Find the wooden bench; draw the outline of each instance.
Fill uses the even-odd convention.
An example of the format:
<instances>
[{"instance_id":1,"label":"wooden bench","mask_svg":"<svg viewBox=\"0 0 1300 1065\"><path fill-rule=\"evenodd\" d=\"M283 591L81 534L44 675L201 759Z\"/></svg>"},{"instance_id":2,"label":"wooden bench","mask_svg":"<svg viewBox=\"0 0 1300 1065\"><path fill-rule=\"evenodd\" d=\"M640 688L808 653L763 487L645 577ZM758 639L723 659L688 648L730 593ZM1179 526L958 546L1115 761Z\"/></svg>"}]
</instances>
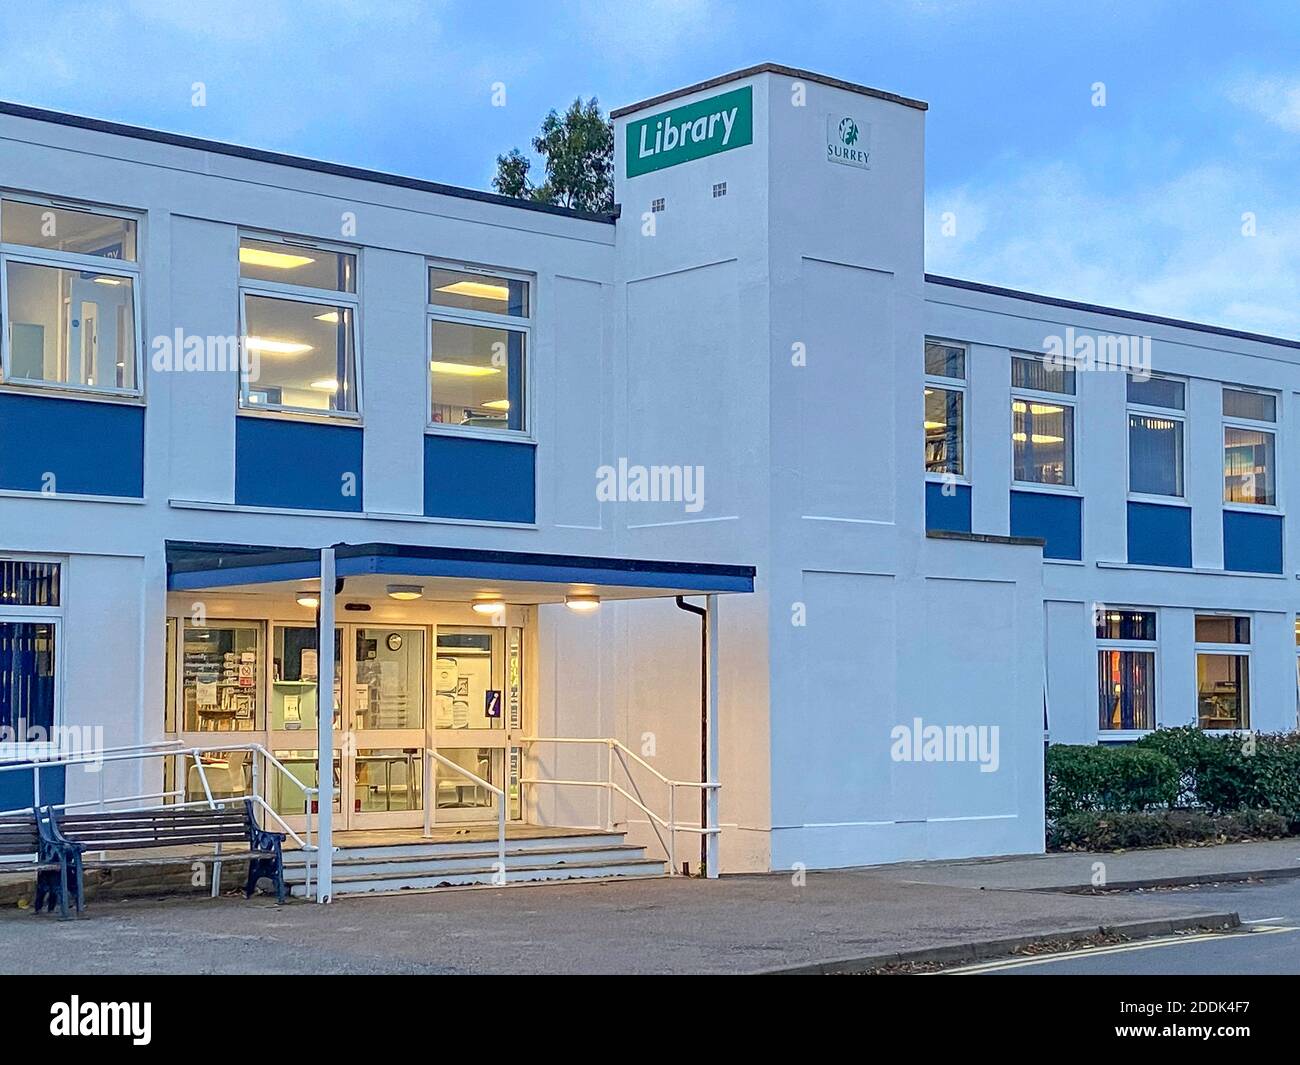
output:
<instances>
[{"instance_id":1,"label":"wooden bench","mask_svg":"<svg viewBox=\"0 0 1300 1065\"><path fill-rule=\"evenodd\" d=\"M61 915L67 917L67 885L65 881L62 894L52 891L54 874L68 875L59 862L48 859L43 849L35 811L24 814L10 815L0 819L0 857L18 857L37 856L37 863L34 868L37 874L37 910L48 895L51 910L57 894L61 901ZM15 865L0 868L16 868L25 872L32 870L33 865Z\"/></svg>"},{"instance_id":2,"label":"wooden bench","mask_svg":"<svg viewBox=\"0 0 1300 1065\"><path fill-rule=\"evenodd\" d=\"M36 912L44 902L52 912L57 897L61 915L67 918L70 900L80 914L84 909L84 855L88 852L120 852L172 847L217 846L214 858L214 894L221 860L227 857L248 857L248 875L244 890L246 899L254 893L258 880L265 876L274 883L279 903L285 900L282 854L283 834L264 830L257 825L253 800L218 801L214 807L189 806L118 812L57 811L47 806L36 811L32 821L39 837ZM94 866L108 869L142 863L134 859L110 858ZM194 861L192 856L144 859L143 864L170 864ZM247 844L247 852L225 853L222 848L227 844ZM21 830L13 829L14 845L20 845Z\"/></svg>"}]
</instances>

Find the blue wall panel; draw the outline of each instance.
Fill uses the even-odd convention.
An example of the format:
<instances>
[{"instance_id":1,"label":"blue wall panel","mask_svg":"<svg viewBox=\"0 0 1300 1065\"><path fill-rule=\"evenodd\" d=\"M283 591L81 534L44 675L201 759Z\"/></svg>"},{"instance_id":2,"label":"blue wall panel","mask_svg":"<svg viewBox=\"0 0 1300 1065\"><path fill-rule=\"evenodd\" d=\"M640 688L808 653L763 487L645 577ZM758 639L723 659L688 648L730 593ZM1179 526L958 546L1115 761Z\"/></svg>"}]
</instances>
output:
<instances>
[{"instance_id":1,"label":"blue wall panel","mask_svg":"<svg viewBox=\"0 0 1300 1065\"><path fill-rule=\"evenodd\" d=\"M925 486L926 530L965 532L971 532L971 486L955 484L951 487L952 494L944 495L945 484L927 481Z\"/></svg>"},{"instance_id":2,"label":"blue wall panel","mask_svg":"<svg viewBox=\"0 0 1300 1065\"><path fill-rule=\"evenodd\" d=\"M535 447L529 444L436 434L425 436L424 461L424 511L426 515L459 519L530 523L535 521Z\"/></svg>"},{"instance_id":3,"label":"blue wall panel","mask_svg":"<svg viewBox=\"0 0 1300 1065\"><path fill-rule=\"evenodd\" d=\"M27 491L51 490L61 493L139 498L143 496L144 407L139 405L70 399L0 392L0 489Z\"/></svg>"},{"instance_id":4,"label":"blue wall panel","mask_svg":"<svg viewBox=\"0 0 1300 1065\"><path fill-rule=\"evenodd\" d=\"M32 806L34 801L33 772L29 771L0 772L0 811ZM65 802L65 784L66 766L45 766L40 769L41 805Z\"/></svg>"},{"instance_id":5,"label":"blue wall panel","mask_svg":"<svg viewBox=\"0 0 1300 1065\"><path fill-rule=\"evenodd\" d=\"M237 417L236 422L236 502L242 505L328 511L360 512L363 507L363 430L358 426L330 425L260 417Z\"/></svg>"},{"instance_id":6,"label":"blue wall panel","mask_svg":"<svg viewBox=\"0 0 1300 1065\"><path fill-rule=\"evenodd\" d=\"M1224 570L1267 573L1281 573L1283 569L1283 517L1275 514L1262 514L1225 510L1223 514L1224 558Z\"/></svg>"},{"instance_id":7,"label":"blue wall panel","mask_svg":"<svg viewBox=\"0 0 1300 1065\"><path fill-rule=\"evenodd\" d=\"M1010 496L1010 535L1041 538L1045 541L1044 558L1080 560L1082 556L1082 499L1076 496L1041 492L1011 491Z\"/></svg>"},{"instance_id":8,"label":"blue wall panel","mask_svg":"<svg viewBox=\"0 0 1300 1065\"><path fill-rule=\"evenodd\" d=\"M1190 568L1192 564L1191 531L1191 508L1184 506L1129 502L1127 512L1127 547L1128 563L1135 564Z\"/></svg>"}]
</instances>

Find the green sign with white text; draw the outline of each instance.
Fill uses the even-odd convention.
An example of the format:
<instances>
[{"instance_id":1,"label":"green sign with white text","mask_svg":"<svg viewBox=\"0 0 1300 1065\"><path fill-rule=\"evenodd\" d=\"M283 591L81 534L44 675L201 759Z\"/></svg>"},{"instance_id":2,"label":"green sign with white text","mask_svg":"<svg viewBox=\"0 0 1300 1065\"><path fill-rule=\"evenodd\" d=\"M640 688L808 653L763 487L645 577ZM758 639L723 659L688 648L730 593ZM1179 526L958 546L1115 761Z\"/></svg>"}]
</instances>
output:
<instances>
[{"instance_id":1,"label":"green sign with white text","mask_svg":"<svg viewBox=\"0 0 1300 1065\"><path fill-rule=\"evenodd\" d=\"M626 174L630 178L750 144L753 138L753 111L752 86L742 88L629 123L626 130Z\"/></svg>"}]
</instances>

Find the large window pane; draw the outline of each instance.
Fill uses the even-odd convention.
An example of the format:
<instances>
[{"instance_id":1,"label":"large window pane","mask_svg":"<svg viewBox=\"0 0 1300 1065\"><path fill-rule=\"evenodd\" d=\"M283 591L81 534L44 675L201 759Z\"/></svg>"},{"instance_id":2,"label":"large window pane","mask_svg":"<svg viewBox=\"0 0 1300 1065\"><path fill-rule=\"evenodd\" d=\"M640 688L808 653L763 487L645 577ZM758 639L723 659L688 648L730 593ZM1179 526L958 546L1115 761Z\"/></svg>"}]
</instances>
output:
<instances>
[{"instance_id":1,"label":"large window pane","mask_svg":"<svg viewBox=\"0 0 1300 1065\"><path fill-rule=\"evenodd\" d=\"M927 472L963 474L963 393L955 390L927 387L925 393L924 427L925 431L925 467Z\"/></svg>"},{"instance_id":2,"label":"large window pane","mask_svg":"<svg viewBox=\"0 0 1300 1065\"><path fill-rule=\"evenodd\" d=\"M6 268L8 308L9 375L11 379L82 386L90 388L130 390L136 388L136 334L132 278L118 274L9 262Z\"/></svg>"},{"instance_id":3,"label":"large window pane","mask_svg":"<svg viewBox=\"0 0 1300 1065\"><path fill-rule=\"evenodd\" d=\"M1195 619L1195 641L1199 643L1220 644L1249 644L1251 640L1250 625L1250 618L1245 616L1211 615L1197 615Z\"/></svg>"},{"instance_id":4,"label":"large window pane","mask_svg":"<svg viewBox=\"0 0 1300 1065\"><path fill-rule=\"evenodd\" d=\"M348 307L248 294L245 298L246 344L252 369L242 385L245 406L289 408L311 412L355 412L357 408L353 311Z\"/></svg>"},{"instance_id":5,"label":"large window pane","mask_svg":"<svg viewBox=\"0 0 1300 1065\"><path fill-rule=\"evenodd\" d=\"M1075 393L1075 369L1060 362L1049 363L1041 359L1019 356L1012 356L1012 387L1072 395Z\"/></svg>"},{"instance_id":6,"label":"large window pane","mask_svg":"<svg viewBox=\"0 0 1300 1065\"><path fill-rule=\"evenodd\" d=\"M1198 704L1198 723L1202 729L1249 728L1249 655L1197 653Z\"/></svg>"},{"instance_id":7,"label":"large window pane","mask_svg":"<svg viewBox=\"0 0 1300 1065\"><path fill-rule=\"evenodd\" d=\"M431 394L431 422L443 424L517 430L523 428L523 381L525 350L525 334L517 330L433 320L430 370Z\"/></svg>"},{"instance_id":8,"label":"large window pane","mask_svg":"<svg viewBox=\"0 0 1300 1065\"><path fill-rule=\"evenodd\" d=\"M1063 485L1073 485L1073 407L1033 400L1015 399L1013 403L1013 474L1015 481Z\"/></svg>"},{"instance_id":9,"label":"large window pane","mask_svg":"<svg viewBox=\"0 0 1300 1065\"><path fill-rule=\"evenodd\" d=\"M437 638L437 656L434 670L435 692L435 729L500 729L504 727L501 705L503 678L499 653L500 629L468 627L454 628L440 627Z\"/></svg>"},{"instance_id":10,"label":"large window pane","mask_svg":"<svg viewBox=\"0 0 1300 1065\"><path fill-rule=\"evenodd\" d=\"M1131 492L1182 497L1184 493L1183 472L1183 422L1165 417L1129 413L1129 472Z\"/></svg>"},{"instance_id":11,"label":"large window pane","mask_svg":"<svg viewBox=\"0 0 1300 1065\"><path fill-rule=\"evenodd\" d=\"M60 602L60 564L53 562L10 560L0 560L0 607L28 606L57 607Z\"/></svg>"},{"instance_id":12,"label":"large window pane","mask_svg":"<svg viewBox=\"0 0 1300 1065\"><path fill-rule=\"evenodd\" d=\"M55 698L55 628L51 623L0 621L0 738L12 742L49 742L54 722Z\"/></svg>"},{"instance_id":13,"label":"large window pane","mask_svg":"<svg viewBox=\"0 0 1300 1065\"><path fill-rule=\"evenodd\" d=\"M1099 673L1099 726L1101 730L1147 730L1155 728L1155 656L1153 652L1104 649L1098 653Z\"/></svg>"},{"instance_id":14,"label":"large window pane","mask_svg":"<svg viewBox=\"0 0 1300 1065\"><path fill-rule=\"evenodd\" d=\"M529 315L529 285L527 281L432 266L429 271L429 302L435 305L474 311L525 317Z\"/></svg>"},{"instance_id":15,"label":"large window pane","mask_svg":"<svg viewBox=\"0 0 1300 1065\"><path fill-rule=\"evenodd\" d=\"M0 207L0 242L82 255L91 255L131 262L136 260L136 221L129 219L53 206L6 200Z\"/></svg>"},{"instance_id":16,"label":"large window pane","mask_svg":"<svg viewBox=\"0 0 1300 1065\"><path fill-rule=\"evenodd\" d=\"M272 649L272 682L270 706L270 729L278 731L316 731L318 727L319 653L317 627L309 625L304 626L275 626ZM340 724L340 702L343 684L343 663L342 630L336 628L334 643L334 699L333 722L336 729Z\"/></svg>"},{"instance_id":17,"label":"large window pane","mask_svg":"<svg viewBox=\"0 0 1300 1065\"><path fill-rule=\"evenodd\" d=\"M261 714L257 704L261 673L261 627L255 623L219 622L202 626L187 623L182 640L182 674L183 728L187 731L227 732L252 731L260 727Z\"/></svg>"},{"instance_id":18,"label":"large window pane","mask_svg":"<svg viewBox=\"0 0 1300 1065\"><path fill-rule=\"evenodd\" d=\"M248 751L219 751L215 752L202 752L197 760L192 757L182 759L185 769L185 783L184 802L201 802L208 798L221 799L239 798L252 795L253 753Z\"/></svg>"},{"instance_id":19,"label":"large window pane","mask_svg":"<svg viewBox=\"0 0 1300 1065\"><path fill-rule=\"evenodd\" d=\"M360 729L419 729L424 727L425 679L425 634L423 629L393 628L363 628L356 631L355 664L355 726Z\"/></svg>"},{"instance_id":20,"label":"large window pane","mask_svg":"<svg viewBox=\"0 0 1300 1065\"><path fill-rule=\"evenodd\" d=\"M423 775L423 752L420 748L358 750L354 765L354 810L359 813L417 811L423 809L421 790Z\"/></svg>"},{"instance_id":21,"label":"large window pane","mask_svg":"<svg viewBox=\"0 0 1300 1065\"><path fill-rule=\"evenodd\" d=\"M356 256L346 253L244 237L240 241L240 278L250 279L324 290L351 293L356 291Z\"/></svg>"},{"instance_id":22,"label":"large window pane","mask_svg":"<svg viewBox=\"0 0 1300 1065\"><path fill-rule=\"evenodd\" d=\"M1224 498L1225 502L1265 505L1273 505L1275 501L1274 476L1274 436L1272 432L1233 427L1229 426L1224 429Z\"/></svg>"},{"instance_id":23,"label":"large window pane","mask_svg":"<svg viewBox=\"0 0 1300 1065\"><path fill-rule=\"evenodd\" d=\"M302 787L313 788L318 786L318 752L313 749L298 750L275 750L273 754L294 780L287 779L285 774L271 767L267 784L268 802L279 815L305 815L309 805ZM333 763L333 809L337 812L341 811L341 757L336 753ZM314 818L320 812L318 795L311 798L310 811ZM300 782L294 785L293 780Z\"/></svg>"},{"instance_id":24,"label":"large window pane","mask_svg":"<svg viewBox=\"0 0 1300 1065\"><path fill-rule=\"evenodd\" d=\"M1225 417L1272 422L1276 420L1276 397L1269 394L1230 389L1223 389L1223 413Z\"/></svg>"},{"instance_id":25,"label":"large window pane","mask_svg":"<svg viewBox=\"0 0 1300 1065\"><path fill-rule=\"evenodd\" d=\"M474 809L491 807L494 802L494 794L472 780L437 761L434 768L437 809ZM490 748L439 748L439 754L491 784L498 786L495 779L496 752Z\"/></svg>"},{"instance_id":26,"label":"large window pane","mask_svg":"<svg viewBox=\"0 0 1300 1065\"><path fill-rule=\"evenodd\" d=\"M965 359L966 352L963 347L936 341L927 341L925 345L925 371L926 375L962 380L966 378Z\"/></svg>"}]
</instances>

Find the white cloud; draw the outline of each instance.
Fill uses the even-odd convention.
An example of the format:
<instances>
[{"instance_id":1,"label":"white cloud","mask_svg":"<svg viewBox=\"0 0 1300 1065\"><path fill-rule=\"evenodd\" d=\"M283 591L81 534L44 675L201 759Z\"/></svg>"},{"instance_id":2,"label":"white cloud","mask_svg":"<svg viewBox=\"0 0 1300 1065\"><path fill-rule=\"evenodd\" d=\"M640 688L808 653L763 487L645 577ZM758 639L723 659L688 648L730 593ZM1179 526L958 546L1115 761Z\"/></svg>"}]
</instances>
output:
<instances>
[{"instance_id":1,"label":"white cloud","mask_svg":"<svg viewBox=\"0 0 1300 1065\"><path fill-rule=\"evenodd\" d=\"M991 176L951 188L933 190L927 197L926 269L931 272L1057 296L1260 332L1300 337L1300 303L1296 299L1300 269L1300 209L1291 186L1268 191L1268 179L1247 161L1203 164L1171 175L1153 174L1145 186L1111 190L1098 180L1087 162L1059 161L1022 167L999 166ZM941 215L949 210L956 215L956 235L943 236ZM1256 236L1243 235L1243 213L1255 214Z\"/></svg>"},{"instance_id":2,"label":"white cloud","mask_svg":"<svg viewBox=\"0 0 1300 1065\"><path fill-rule=\"evenodd\" d=\"M1290 78L1253 76L1235 81L1227 86L1226 95L1232 102L1252 110L1269 122L1291 133L1300 134L1300 79Z\"/></svg>"}]
</instances>

